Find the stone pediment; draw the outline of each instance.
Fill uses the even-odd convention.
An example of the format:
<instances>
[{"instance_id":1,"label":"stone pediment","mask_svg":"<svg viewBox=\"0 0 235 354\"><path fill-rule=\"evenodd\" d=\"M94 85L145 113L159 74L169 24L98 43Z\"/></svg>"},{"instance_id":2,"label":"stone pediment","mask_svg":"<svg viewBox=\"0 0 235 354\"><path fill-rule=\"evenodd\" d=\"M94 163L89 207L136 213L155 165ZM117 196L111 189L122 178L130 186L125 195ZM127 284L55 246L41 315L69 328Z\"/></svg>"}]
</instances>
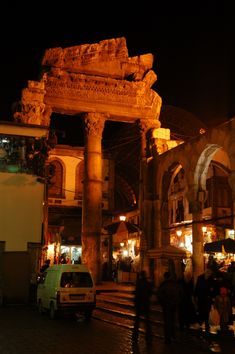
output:
<instances>
[{"instance_id":1,"label":"stone pediment","mask_svg":"<svg viewBox=\"0 0 235 354\"><path fill-rule=\"evenodd\" d=\"M114 39L104 40L94 44L87 44L64 48L49 48L45 53L42 61L42 65L45 69L49 67L53 72L53 68L58 68L64 71L75 73L81 73L90 75L101 76L119 79L127 79L137 81L142 80L146 72L152 68L153 62L153 54L148 54L132 57L128 57L128 50L126 44L126 39L122 37Z\"/></svg>"}]
</instances>

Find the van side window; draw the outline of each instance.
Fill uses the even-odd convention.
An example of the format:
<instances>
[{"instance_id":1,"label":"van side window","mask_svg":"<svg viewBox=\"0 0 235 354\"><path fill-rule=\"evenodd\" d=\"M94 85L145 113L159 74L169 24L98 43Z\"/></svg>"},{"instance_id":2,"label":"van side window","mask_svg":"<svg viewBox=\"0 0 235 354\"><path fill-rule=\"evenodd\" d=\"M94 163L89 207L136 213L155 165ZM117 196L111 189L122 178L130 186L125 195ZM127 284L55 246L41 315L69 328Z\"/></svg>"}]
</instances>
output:
<instances>
[{"instance_id":1,"label":"van side window","mask_svg":"<svg viewBox=\"0 0 235 354\"><path fill-rule=\"evenodd\" d=\"M93 285L92 279L89 273L85 272L63 272L61 278L61 287L74 287L78 288L85 287L92 287Z\"/></svg>"}]
</instances>

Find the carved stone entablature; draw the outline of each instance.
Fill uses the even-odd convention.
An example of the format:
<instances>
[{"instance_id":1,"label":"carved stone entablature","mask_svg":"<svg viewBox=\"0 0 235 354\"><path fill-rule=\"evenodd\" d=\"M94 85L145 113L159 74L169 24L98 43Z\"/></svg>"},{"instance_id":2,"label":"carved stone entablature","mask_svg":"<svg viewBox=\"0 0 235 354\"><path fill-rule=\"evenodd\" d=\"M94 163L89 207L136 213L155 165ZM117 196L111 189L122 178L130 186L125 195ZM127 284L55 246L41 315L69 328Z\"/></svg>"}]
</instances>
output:
<instances>
[{"instance_id":1,"label":"carved stone entablature","mask_svg":"<svg viewBox=\"0 0 235 354\"><path fill-rule=\"evenodd\" d=\"M45 87L46 91L44 102L53 108L53 111L66 114L75 114L87 111L87 107L91 110L102 112L109 112L110 116L110 120L118 120L131 121L136 120L136 117L154 119L159 118L162 101L159 95L148 86L152 83L156 76L151 70L148 75L147 80L131 82L127 80L120 80L98 76L94 76L64 72L60 69L56 69L53 73L44 74Z\"/></svg>"},{"instance_id":2,"label":"carved stone entablature","mask_svg":"<svg viewBox=\"0 0 235 354\"><path fill-rule=\"evenodd\" d=\"M14 113L13 112L13 117L15 121L27 124L31 124L45 126L50 126L50 117L52 112L51 108L44 103L44 97L46 92L44 82L28 81L28 87L22 90L21 100L18 104Z\"/></svg>"},{"instance_id":3,"label":"carved stone entablature","mask_svg":"<svg viewBox=\"0 0 235 354\"><path fill-rule=\"evenodd\" d=\"M51 70L50 68L59 68L68 72L81 73L121 79L127 79L134 81L142 80L146 72L152 68L153 62L153 54L147 54L130 58L128 55L128 51L125 37L111 39L104 40L94 44L86 44L65 48L49 48L45 53L42 61L42 65L46 71Z\"/></svg>"},{"instance_id":4,"label":"carved stone entablature","mask_svg":"<svg viewBox=\"0 0 235 354\"><path fill-rule=\"evenodd\" d=\"M152 69L153 61L153 55L149 54L129 58L125 38L118 38L102 41L95 44L87 44L63 49L59 48L48 49L43 59L42 77L40 82L28 81L28 87L22 90L22 98L15 110L14 119L23 123L50 126L50 116L52 112L68 115L78 115L86 112L109 113L109 120L135 123L139 119L158 121L162 103L161 98L151 87L158 78ZM153 127L159 127L159 125L154 123Z\"/></svg>"}]
</instances>

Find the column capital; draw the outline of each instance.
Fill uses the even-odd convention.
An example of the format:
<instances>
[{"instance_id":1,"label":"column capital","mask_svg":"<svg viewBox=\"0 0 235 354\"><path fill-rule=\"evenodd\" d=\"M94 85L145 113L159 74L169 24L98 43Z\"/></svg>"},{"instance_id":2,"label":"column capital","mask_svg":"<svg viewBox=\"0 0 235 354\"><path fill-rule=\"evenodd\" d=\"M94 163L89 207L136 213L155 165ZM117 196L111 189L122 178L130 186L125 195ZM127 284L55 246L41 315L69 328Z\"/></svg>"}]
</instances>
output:
<instances>
[{"instance_id":1,"label":"column capital","mask_svg":"<svg viewBox=\"0 0 235 354\"><path fill-rule=\"evenodd\" d=\"M99 137L102 136L103 131L105 123L105 121L107 118L109 116L102 113L90 112L88 112L83 114L83 118L84 130L86 134L86 135L90 135Z\"/></svg>"},{"instance_id":2,"label":"column capital","mask_svg":"<svg viewBox=\"0 0 235 354\"><path fill-rule=\"evenodd\" d=\"M151 119L139 119L138 121L137 119L137 124L139 131L141 139L142 144L141 142L142 147L141 149L142 153L142 157L151 156L150 147L150 140L154 129L159 128L160 124L161 123L157 120Z\"/></svg>"},{"instance_id":3,"label":"column capital","mask_svg":"<svg viewBox=\"0 0 235 354\"><path fill-rule=\"evenodd\" d=\"M161 127L160 126L160 122L158 120L152 119L141 119L137 120L137 125L141 134L145 134L150 130Z\"/></svg>"},{"instance_id":4,"label":"column capital","mask_svg":"<svg viewBox=\"0 0 235 354\"><path fill-rule=\"evenodd\" d=\"M40 125L50 127L50 119L52 112L52 108L44 103L44 98L46 93L45 89L45 85L43 80L39 81L28 81L28 86L22 90L21 98L20 102L14 104L13 111L13 115L14 121L19 122L26 124Z\"/></svg>"}]
</instances>

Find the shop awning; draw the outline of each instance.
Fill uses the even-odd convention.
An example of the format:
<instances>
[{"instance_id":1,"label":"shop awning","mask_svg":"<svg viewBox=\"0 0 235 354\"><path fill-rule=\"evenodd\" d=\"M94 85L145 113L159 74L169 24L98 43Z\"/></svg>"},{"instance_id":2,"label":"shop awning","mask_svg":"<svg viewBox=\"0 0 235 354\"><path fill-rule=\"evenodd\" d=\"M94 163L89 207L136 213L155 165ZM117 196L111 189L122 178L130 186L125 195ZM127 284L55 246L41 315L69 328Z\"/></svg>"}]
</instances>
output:
<instances>
[{"instance_id":1,"label":"shop awning","mask_svg":"<svg viewBox=\"0 0 235 354\"><path fill-rule=\"evenodd\" d=\"M138 225L131 223L127 221L119 221L117 222L116 222L106 226L105 228L108 232L110 234L115 234L118 232L119 226L120 228L123 224L129 234L134 233L136 233L140 231L140 229Z\"/></svg>"},{"instance_id":2,"label":"shop awning","mask_svg":"<svg viewBox=\"0 0 235 354\"><path fill-rule=\"evenodd\" d=\"M226 239L216 241L204 244L204 250L206 253L215 252L223 252L223 250L227 253L234 253L235 255L235 240L234 240L230 238L226 238Z\"/></svg>"}]
</instances>

